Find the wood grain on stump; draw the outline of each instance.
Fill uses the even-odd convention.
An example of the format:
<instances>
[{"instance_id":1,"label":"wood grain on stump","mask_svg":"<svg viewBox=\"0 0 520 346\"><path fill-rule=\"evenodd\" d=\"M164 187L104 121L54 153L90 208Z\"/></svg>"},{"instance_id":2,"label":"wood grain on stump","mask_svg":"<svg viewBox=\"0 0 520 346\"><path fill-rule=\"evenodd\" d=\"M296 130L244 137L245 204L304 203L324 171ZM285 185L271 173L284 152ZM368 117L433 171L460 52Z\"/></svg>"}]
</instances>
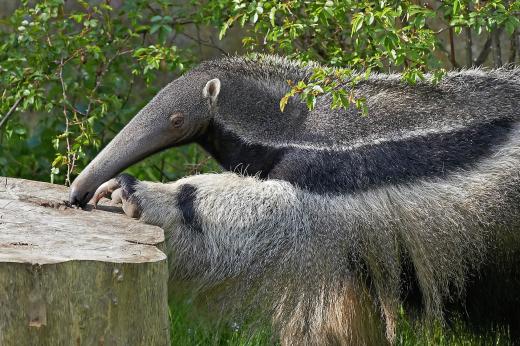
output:
<instances>
[{"instance_id":1,"label":"wood grain on stump","mask_svg":"<svg viewBox=\"0 0 520 346\"><path fill-rule=\"evenodd\" d=\"M122 215L120 208L103 205L94 211L89 204L86 211L70 208L66 202L69 189L62 186L11 178L0 178L0 345L169 345L169 327L167 297L168 266L166 256L161 250L164 243L164 234L160 228L144 224Z\"/></svg>"}]
</instances>

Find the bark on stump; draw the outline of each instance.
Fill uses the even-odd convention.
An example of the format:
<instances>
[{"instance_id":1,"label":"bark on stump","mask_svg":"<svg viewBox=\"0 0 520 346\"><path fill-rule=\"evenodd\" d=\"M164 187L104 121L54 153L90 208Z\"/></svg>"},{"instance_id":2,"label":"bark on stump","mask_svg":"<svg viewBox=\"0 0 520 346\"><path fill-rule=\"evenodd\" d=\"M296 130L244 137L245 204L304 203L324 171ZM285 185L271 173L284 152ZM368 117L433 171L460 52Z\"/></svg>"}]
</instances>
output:
<instances>
[{"instance_id":1,"label":"bark on stump","mask_svg":"<svg viewBox=\"0 0 520 346\"><path fill-rule=\"evenodd\" d=\"M164 233L160 228L143 224L122 215L119 207L102 206L88 212L68 207L66 202L68 189L62 186L11 178L0 178L0 345L169 345L169 326L167 296L168 269L166 256L161 250L164 240Z\"/></svg>"}]
</instances>

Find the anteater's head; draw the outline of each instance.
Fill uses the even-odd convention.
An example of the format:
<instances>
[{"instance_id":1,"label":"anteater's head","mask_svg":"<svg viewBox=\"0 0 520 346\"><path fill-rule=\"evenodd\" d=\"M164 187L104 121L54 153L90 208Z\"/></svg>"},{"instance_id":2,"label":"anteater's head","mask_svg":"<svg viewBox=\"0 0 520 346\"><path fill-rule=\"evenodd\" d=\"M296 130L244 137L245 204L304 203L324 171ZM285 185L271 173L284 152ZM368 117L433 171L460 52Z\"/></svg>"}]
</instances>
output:
<instances>
[{"instance_id":1,"label":"anteater's head","mask_svg":"<svg viewBox=\"0 0 520 346\"><path fill-rule=\"evenodd\" d=\"M74 181L70 190L70 202L75 205L84 206L91 198L98 187L104 182L110 179L129 166L159 151L175 146L191 142L203 134L211 118L211 114L216 105L221 88L221 79L199 70L185 75L169 84L156 95L123 129L82 172Z\"/></svg>"}]
</instances>

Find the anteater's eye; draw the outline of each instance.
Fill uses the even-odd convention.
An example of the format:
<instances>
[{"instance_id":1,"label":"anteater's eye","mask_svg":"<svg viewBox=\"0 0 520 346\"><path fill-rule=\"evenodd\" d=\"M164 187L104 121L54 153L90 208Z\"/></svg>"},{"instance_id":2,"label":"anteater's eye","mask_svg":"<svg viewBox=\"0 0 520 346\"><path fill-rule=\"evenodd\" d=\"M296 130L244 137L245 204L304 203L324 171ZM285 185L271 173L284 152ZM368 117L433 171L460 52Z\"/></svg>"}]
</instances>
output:
<instances>
[{"instance_id":1,"label":"anteater's eye","mask_svg":"<svg viewBox=\"0 0 520 346\"><path fill-rule=\"evenodd\" d=\"M180 113L174 113L170 118L171 123L174 128L178 128L182 126L184 122L184 115Z\"/></svg>"}]
</instances>

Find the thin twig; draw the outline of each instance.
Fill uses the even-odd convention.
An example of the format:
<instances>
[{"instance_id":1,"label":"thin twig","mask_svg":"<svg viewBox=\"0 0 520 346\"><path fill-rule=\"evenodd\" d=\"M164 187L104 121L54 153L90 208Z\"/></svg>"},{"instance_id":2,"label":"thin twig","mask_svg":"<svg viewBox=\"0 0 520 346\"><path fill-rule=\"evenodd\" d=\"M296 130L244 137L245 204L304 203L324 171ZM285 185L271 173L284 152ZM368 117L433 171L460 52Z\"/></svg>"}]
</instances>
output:
<instances>
[{"instance_id":1,"label":"thin twig","mask_svg":"<svg viewBox=\"0 0 520 346\"><path fill-rule=\"evenodd\" d=\"M69 187L71 182L70 177L75 165L76 154L71 154L71 146L69 136L69 120L67 112L67 99L65 83L63 77L63 68L65 63L63 59L61 59L59 69L59 77L61 84L62 89L63 105L63 111L65 122L65 132L66 136L65 137L67 149L67 173L65 181L66 186L67 184Z\"/></svg>"},{"instance_id":2,"label":"thin twig","mask_svg":"<svg viewBox=\"0 0 520 346\"><path fill-rule=\"evenodd\" d=\"M93 99L94 95L100 86L101 86L102 80L104 76L108 70L113 61L120 56L133 52L133 48L129 50L121 51L118 52L107 61L107 63L102 66L102 68L101 72L97 73L96 76L96 80L94 88L91 90L90 94L89 101L85 114L89 116L93 102Z\"/></svg>"},{"instance_id":3,"label":"thin twig","mask_svg":"<svg viewBox=\"0 0 520 346\"><path fill-rule=\"evenodd\" d=\"M448 30L452 30L453 28L460 27L464 27L464 25L458 24L454 25L449 25L438 30L433 32L436 35L438 35Z\"/></svg>"},{"instance_id":4,"label":"thin twig","mask_svg":"<svg viewBox=\"0 0 520 346\"><path fill-rule=\"evenodd\" d=\"M5 125L10 117L15 111L18 106L23 99L25 97L21 96L20 96L9 110L2 118L0 122L0 130Z\"/></svg>"},{"instance_id":5,"label":"thin twig","mask_svg":"<svg viewBox=\"0 0 520 346\"><path fill-rule=\"evenodd\" d=\"M131 78L130 84L124 99L123 100L122 104L120 108L123 109L126 107L128 100L129 102L129 97L130 97L133 90L133 88L135 81L135 77L136 76L132 75L132 80Z\"/></svg>"},{"instance_id":6,"label":"thin twig","mask_svg":"<svg viewBox=\"0 0 520 346\"><path fill-rule=\"evenodd\" d=\"M222 53L227 55L228 53L227 51L221 48L213 42L212 38L211 41L211 42L206 41L201 39L200 40L184 32L181 32L182 35L190 39L195 42L196 42L200 45L205 46L219 50Z\"/></svg>"}]
</instances>

